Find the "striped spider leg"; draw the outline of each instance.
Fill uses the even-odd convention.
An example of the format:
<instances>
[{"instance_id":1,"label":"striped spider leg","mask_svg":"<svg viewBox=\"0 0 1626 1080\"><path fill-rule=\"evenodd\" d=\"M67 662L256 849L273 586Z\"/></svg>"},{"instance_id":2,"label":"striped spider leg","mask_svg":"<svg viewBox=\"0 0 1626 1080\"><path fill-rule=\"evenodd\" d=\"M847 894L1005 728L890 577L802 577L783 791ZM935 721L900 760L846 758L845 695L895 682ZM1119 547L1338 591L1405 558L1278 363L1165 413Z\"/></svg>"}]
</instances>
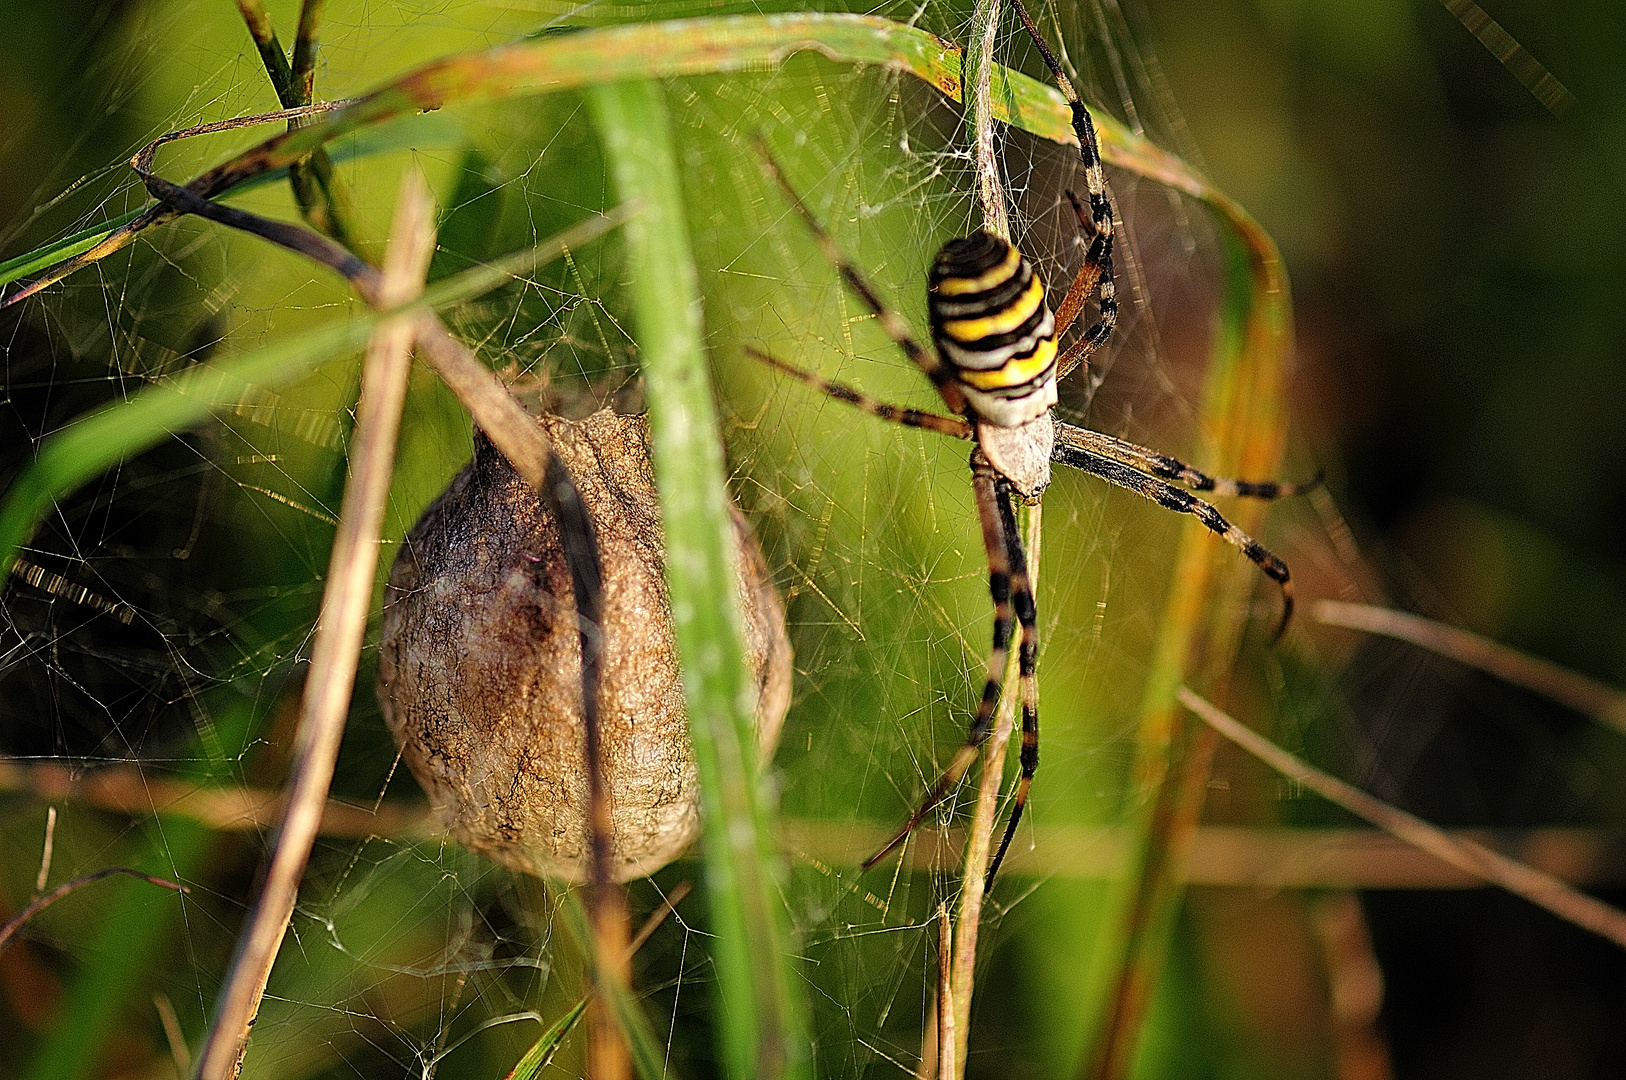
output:
<instances>
[{"instance_id":1,"label":"striped spider leg","mask_svg":"<svg viewBox=\"0 0 1626 1080\"><path fill-rule=\"evenodd\" d=\"M1271 500L1305 493L1319 484L1320 477L1298 484L1218 478L1200 472L1173 457L1101 433L1058 422L1051 461L1091 474L1173 511L1191 514L1213 533L1237 548L1282 588L1283 608L1274 635L1280 637L1294 609L1289 571L1281 559L1224 518L1215 507L1176 485L1225 497L1244 497ZM996 608L995 639L983 698L967 739L917 811L884 848L862 865L868 870L904 840L934 806L962 779L991 730L989 725L1008 648L1012 607L1019 590L1029 591L1025 559L1011 511L1011 486L983 462L981 472L974 460L973 475L985 546L990 553L990 584ZM832 398L885 421L974 442L975 426L964 419L893 406L748 347L748 355ZM1030 729L1024 726L1024 758L1011 813L1012 821L1020 820L1037 762L1037 702L1035 698ZM988 873L990 885L1016 829L1009 821Z\"/></svg>"},{"instance_id":2,"label":"striped spider leg","mask_svg":"<svg viewBox=\"0 0 1626 1080\"><path fill-rule=\"evenodd\" d=\"M1113 267L1114 211L1107 192L1097 136L1090 114L1020 0L1012 0L1019 17L1046 64L1069 107L1078 143L1088 206L1071 190L1064 191L1083 229L1090 239L1082 264L1056 311L1056 334L1059 339L1073 325L1089 297L1099 291L1099 318L1059 357L1057 379L1064 378L1111 337L1118 315Z\"/></svg>"},{"instance_id":3,"label":"striped spider leg","mask_svg":"<svg viewBox=\"0 0 1626 1080\"><path fill-rule=\"evenodd\" d=\"M1046 304L1043 282L1030 262L1011 243L985 232L949 241L937 254L930 275L929 305L936 356L916 342L906 322L883 304L861 272L846 259L764 150L764 166L852 292L868 307L890 339L934 382L952 416L895 407L749 347L750 356L817 390L880 419L973 442L970 464L995 613L987 677L965 741L902 828L862 868L869 869L897 847L963 778L992 731L1014 624L1022 630L1018 656L1022 719L1021 770L1002 840L986 872L990 886L1023 814L1038 760L1037 613L1014 511L1015 498L1036 502L1049 482L1051 460L1082 469L1171 509L1191 514L1237 547L1283 587L1291 611L1287 569L1279 559L1230 524L1210 505L1167 481L1224 494L1268 498L1300 490L1270 483L1213 479L1166 455L1052 420L1057 362L1055 322Z\"/></svg>"}]
</instances>

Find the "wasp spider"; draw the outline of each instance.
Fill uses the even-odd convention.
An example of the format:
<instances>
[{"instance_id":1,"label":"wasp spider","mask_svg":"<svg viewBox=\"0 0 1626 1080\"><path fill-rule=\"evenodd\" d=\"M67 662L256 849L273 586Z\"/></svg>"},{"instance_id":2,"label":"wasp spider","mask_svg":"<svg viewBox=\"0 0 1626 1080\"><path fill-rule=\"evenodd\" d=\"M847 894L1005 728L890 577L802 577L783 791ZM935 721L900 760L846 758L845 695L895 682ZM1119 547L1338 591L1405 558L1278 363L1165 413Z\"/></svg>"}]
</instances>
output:
<instances>
[{"instance_id":1,"label":"wasp spider","mask_svg":"<svg viewBox=\"0 0 1626 1080\"><path fill-rule=\"evenodd\" d=\"M885 305L859 270L846 259L762 146L763 165L853 293L872 311L884 331L936 386L951 416L893 407L752 348L751 356L810 386L879 418L973 442L970 463L995 612L992 647L983 692L965 742L907 822L885 846L862 865L866 871L897 847L963 777L991 733L1014 623L1022 630L1018 660L1022 717L1021 770L1003 837L986 874L990 887L1022 816L1038 761L1037 617L1012 500L1037 501L1049 482L1052 461L1079 469L1177 512L1191 514L1251 560L1282 589L1283 609L1275 634L1279 637L1294 610L1289 570L1282 560L1224 519L1213 506L1175 484L1219 495L1271 499L1303 492L1312 486L1212 478L1167 455L1052 418L1058 380L1109 338L1116 320L1111 260L1113 224L1092 121L1019 4L1018 8L1068 99L1081 150L1088 203L1066 192L1090 241L1083 264L1054 316L1040 275L1014 245L986 231L948 241L937 254L929 276L928 307L936 356L918 344L905 320ZM1063 352L1057 347L1093 293L1099 296L1098 318Z\"/></svg>"}]
</instances>

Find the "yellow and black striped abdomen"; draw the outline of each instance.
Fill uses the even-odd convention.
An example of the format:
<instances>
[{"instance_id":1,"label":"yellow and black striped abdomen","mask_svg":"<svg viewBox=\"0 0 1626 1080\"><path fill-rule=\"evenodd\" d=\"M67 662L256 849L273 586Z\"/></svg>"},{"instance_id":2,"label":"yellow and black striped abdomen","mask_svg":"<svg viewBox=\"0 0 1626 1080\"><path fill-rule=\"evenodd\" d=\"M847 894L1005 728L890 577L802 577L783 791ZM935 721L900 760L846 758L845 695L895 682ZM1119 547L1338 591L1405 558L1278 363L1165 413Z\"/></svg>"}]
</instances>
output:
<instances>
[{"instance_id":1,"label":"yellow and black striped abdomen","mask_svg":"<svg viewBox=\"0 0 1626 1080\"><path fill-rule=\"evenodd\" d=\"M931 270L928 302L934 342L941 357L953 370L978 419L1002 427L1017 427L1037 418L1056 403L1056 351L1053 316L1046 302L1044 283L1031 264L1013 245L983 230L949 242L939 251Z\"/></svg>"}]
</instances>

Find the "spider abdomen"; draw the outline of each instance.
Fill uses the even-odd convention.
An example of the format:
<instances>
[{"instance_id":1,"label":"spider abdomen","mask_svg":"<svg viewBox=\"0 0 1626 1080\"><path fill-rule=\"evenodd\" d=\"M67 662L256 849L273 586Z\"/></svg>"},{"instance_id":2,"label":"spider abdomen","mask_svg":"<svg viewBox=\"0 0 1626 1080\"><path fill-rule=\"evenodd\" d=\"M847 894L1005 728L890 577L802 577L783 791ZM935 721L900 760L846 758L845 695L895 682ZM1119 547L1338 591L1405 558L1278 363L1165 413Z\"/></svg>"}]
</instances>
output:
<instances>
[{"instance_id":1,"label":"spider abdomen","mask_svg":"<svg viewBox=\"0 0 1626 1080\"><path fill-rule=\"evenodd\" d=\"M941 357L951 367L977 418L1000 427L1018 427L1040 417L1057 402L1054 319L1046 301L1044 283L1030 262L1011 243L981 230L971 236L952 240L940 248L931 270L928 303L934 342Z\"/></svg>"}]
</instances>

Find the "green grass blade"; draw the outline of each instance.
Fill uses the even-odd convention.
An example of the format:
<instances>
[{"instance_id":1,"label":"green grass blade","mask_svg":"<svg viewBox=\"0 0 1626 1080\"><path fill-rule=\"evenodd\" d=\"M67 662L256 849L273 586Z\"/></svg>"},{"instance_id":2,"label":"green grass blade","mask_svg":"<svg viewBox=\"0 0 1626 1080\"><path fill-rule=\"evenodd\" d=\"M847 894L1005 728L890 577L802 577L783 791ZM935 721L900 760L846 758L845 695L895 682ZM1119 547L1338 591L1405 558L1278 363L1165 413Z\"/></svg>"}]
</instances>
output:
<instances>
[{"instance_id":1,"label":"green grass blade","mask_svg":"<svg viewBox=\"0 0 1626 1080\"><path fill-rule=\"evenodd\" d=\"M273 387L293 381L321 363L360 348L387 313L360 311L341 321L252 351L223 363L200 365L82 417L47 439L32 464L14 482L0 507L0 580L7 575L21 547L57 498L117 463L207 419L216 409L235 404L250 387ZM405 310L435 309L478 297L568 246L578 246L613 227L620 219L609 215L584 224L540 245L437 283Z\"/></svg>"},{"instance_id":2,"label":"green grass blade","mask_svg":"<svg viewBox=\"0 0 1626 1080\"><path fill-rule=\"evenodd\" d=\"M915 77L954 101L961 101L962 51L927 31L879 17L836 13L801 13L784 15L694 18L546 36L483 52L454 56L430 62L307 126L269 140L204 174L208 191L216 191L243 175L289 164L339 136L420 111L602 85L622 80L717 74L781 63L796 52L813 51L836 62L874 65ZM1068 108L1058 91L1042 82L999 65L990 66L992 118L1058 143L1077 145ZM1093 112L1104 160L1205 199L1208 185L1199 173L1104 113Z\"/></svg>"},{"instance_id":3,"label":"green grass blade","mask_svg":"<svg viewBox=\"0 0 1626 1080\"><path fill-rule=\"evenodd\" d=\"M781 63L794 52L814 51L837 62L873 65L913 76L954 101L961 100L961 50L925 31L875 16L806 13L789 15L701 18L547 35L498 49L435 60L368 94L351 105L245 151L204 174L199 190L211 198L271 171L282 170L335 139L459 103L474 103L593 86L624 79L713 74ZM995 64L989 71L992 118L1058 143L1076 145L1068 108L1058 92L1044 83ZM1223 199L1197 171L1104 114L1093 113L1104 161L1211 202ZM0 265L0 285L87 251L116 230L112 227L66 239Z\"/></svg>"},{"instance_id":4,"label":"green grass blade","mask_svg":"<svg viewBox=\"0 0 1626 1080\"><path fill-rule=\"evenodd\" d=\"M0 286L7 284L89 250L113 232L134 220L143 210L135 210L113 219L105 224L77 232L29 252L0 262Z\"/></svg>"},{"instance_id":5,"label":"green grass blade","mask_svg":"<svg viewBox=\"0 0 1626 1080\"><path fill-rule=\"evenodd\" d=\"M589 999L584 996L543 1034L527 1051L507 1076L505 1080L533 1080L551 1061L563 1041L579 1022L586 1012Z\"/></svg>"},{"instance_id":6,"label":"green grass blade","mask_svg":"<svg viewBox=\"0 0 1626 1080\"><path fill-rule=\"evenodd\" d=\"M666 1063L663 1045L657 1038L639 999L629 988L618 984L617 980L607 980L605 984L612 998L612 1006L636 1074L642 1080L674 1080L675 1075ZM594 952L594 933L579 891L571 891L566 896L563 908L576 941L585 956L591 958ZM580 1007L585 1008L588 1000L584 997Z\"/></svg>"},{"instance_id":7,"label":"green grass blade","mask_svg":"<svg viewBox=\"0 0 1626 1080\"><path fill-rule=\"evenodd\" d=\"M664 97L656 83L629 82L594 88L588 97L622 200L638 199L648 208L626 231L641 363L649 399L654 458L666 532L668 578L685 680L690 727L700 771L704 803L704 854L720 1017L720 1053L728 1075L737 1079L812 1075L800 985L794 974L778 893L784 872L773 843L773 807L758 774L749 677L743 660L723 455L701 337L699 288L689 246L678 171Z\"/></svg>"}]
</instances>

